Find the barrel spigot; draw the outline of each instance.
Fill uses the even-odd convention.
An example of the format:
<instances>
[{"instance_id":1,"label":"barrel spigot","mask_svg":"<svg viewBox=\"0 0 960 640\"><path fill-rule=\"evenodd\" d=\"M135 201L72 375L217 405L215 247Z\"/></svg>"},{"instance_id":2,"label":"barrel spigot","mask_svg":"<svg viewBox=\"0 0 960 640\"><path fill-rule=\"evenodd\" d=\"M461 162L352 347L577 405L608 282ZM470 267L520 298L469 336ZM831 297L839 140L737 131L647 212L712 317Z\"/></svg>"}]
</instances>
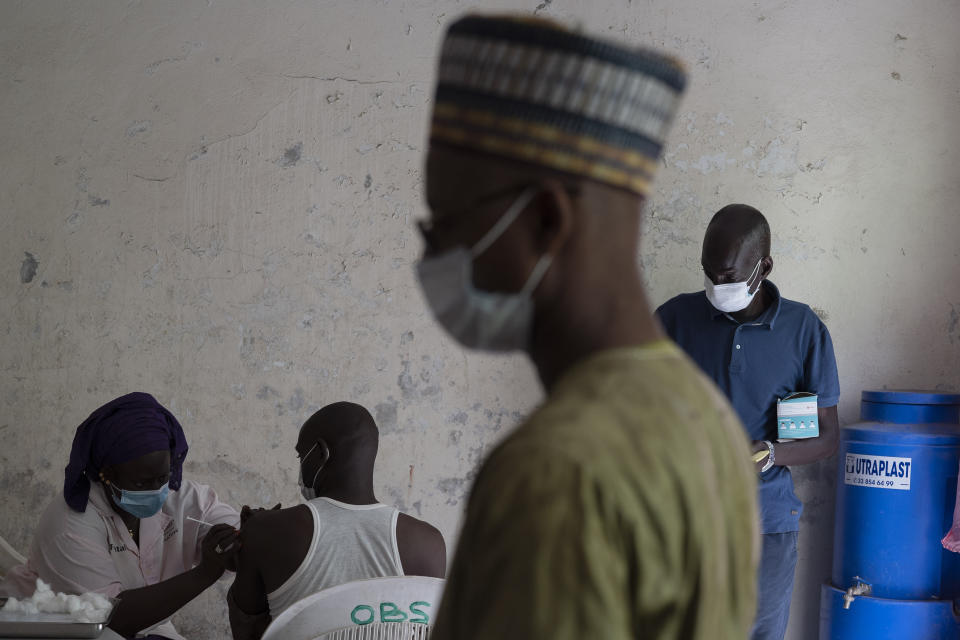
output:
<instances>
[{"instance_id":1,"label":"barrel spigot","mask_svg":"<svg viewBox=\"0 0 960 640\"><path fill-rule=\"evenodd\" d=\"M872 588L870 584L864 581L858 576L854 576L853 583L846 591L843 596L844 605L844 609L849 609L856 596L861 595L868 595L872 592Z\"/></svg>"}]
</instances>

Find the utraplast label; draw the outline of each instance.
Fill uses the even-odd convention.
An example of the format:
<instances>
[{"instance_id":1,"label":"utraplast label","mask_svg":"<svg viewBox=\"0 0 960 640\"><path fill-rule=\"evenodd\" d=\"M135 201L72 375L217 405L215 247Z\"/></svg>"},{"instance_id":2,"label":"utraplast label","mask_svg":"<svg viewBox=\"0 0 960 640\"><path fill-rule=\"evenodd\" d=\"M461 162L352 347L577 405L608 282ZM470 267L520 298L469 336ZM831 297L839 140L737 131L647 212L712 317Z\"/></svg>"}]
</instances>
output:
<instances>
[{"instance_id":1,"label":"utraplast label","mask_svg":"<svg viewBox=\"0 0 960 640\"><path fill-rule=\"evenodd\" d=\"M849 485L898 490L910 490L911 482L912 462L911 458L879 456L851 453L847 453L845 459L845 484Z\"/></svg>"}]
</instances>

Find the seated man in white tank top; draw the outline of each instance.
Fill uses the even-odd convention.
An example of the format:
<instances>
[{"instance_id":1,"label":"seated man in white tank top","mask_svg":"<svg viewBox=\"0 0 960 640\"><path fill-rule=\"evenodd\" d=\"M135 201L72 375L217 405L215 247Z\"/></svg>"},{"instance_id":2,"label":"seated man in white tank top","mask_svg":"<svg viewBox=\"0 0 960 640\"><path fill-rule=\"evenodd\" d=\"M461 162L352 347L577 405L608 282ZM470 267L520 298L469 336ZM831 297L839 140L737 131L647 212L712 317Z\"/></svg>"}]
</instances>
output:
<instances>
[{"instance_id":1,"label":"seated man in white tank top","mask_svg":"<svg viewBox=\"0 0 960 640\"><path fill-rule=\"evenodd\" d=\"M339 402L317 411L301 428L296 448L300 464L301 490L307 503L286 509L259 512L243 524L236 580L227 595L234 640L259 640L272 618L297 601L320 590L359 579L404 575L445 577L446 552L443 538L436 528L377 501L373 489L373 471L378 445L378 429L367 409L353 403Z\"/></svg>"}]
</instances>

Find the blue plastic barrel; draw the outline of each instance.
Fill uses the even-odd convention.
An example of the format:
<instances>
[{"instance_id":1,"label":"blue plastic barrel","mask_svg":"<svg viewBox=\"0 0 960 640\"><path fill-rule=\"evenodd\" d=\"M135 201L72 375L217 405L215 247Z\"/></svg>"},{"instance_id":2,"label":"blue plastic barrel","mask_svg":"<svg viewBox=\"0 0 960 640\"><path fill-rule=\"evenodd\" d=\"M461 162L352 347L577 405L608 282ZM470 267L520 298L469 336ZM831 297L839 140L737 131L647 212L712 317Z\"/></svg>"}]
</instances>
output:
<instances>
[{"instance_id":1,"label":"blue plastic barrel","mask_svg":"<svg viewBox=\"0 0 960 640\"><path fill-rule=\"evenodd\" d=\"M844 591L824 584L821 591L820 640L950 640L956 640L960 631L960 621L955 610L953 601L929 600L896 600L857 596L850 602L849 608L844 608Z\"/></svg>"},{"instance_id":2,"label":"blue plastic barrel","mask_svg":"<svg viewBox=\"0 0 960 640\"><path fill-rule=\"evenodd\" d=\"M883 390L881 391L862 391L860 420L866 422L887 422L901 424L941 423L948 424L960 424L960 394L945 392L895 390Z\"/></svg>"},{"instance_id":3,"label":"blue plastic barrel","mask_svg":"<svg viewBox=\"0 0 960 640\"><path fill-rule=\"evenodd\" d=\"M838 461L837 496L832 581L835 587L846 589L857 577L872 585L872 597L909 600L950 599L960 597L960 555L944 550L939 542L951 526L956 497L960 445L960 394L910 391L864 391L861 416L874 421L848 426L841 431ZM921 421L932 416L952 419L952 424L935 424Z\"/></svg>"}]
</instances>

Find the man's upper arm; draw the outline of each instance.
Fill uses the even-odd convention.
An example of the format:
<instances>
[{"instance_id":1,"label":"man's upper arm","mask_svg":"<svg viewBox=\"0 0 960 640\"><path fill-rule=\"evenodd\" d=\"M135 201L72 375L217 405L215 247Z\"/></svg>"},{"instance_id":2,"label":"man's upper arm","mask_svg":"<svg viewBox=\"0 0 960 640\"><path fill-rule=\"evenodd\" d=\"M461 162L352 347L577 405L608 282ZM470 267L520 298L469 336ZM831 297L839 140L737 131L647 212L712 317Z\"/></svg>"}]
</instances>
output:
<instances>
[{"instance_id":1,"label":"man's upper arm","mask_svg":"<svg viewBox=\"0 0 960 640\"><path fill-rule=\"evenodd\" d=\"M257 614L269 610L264 586L260 570L259 563L264 551L262 547L265 540L264 532L255 518L246 523L241 531L241 544L236 575L232 588L234 602L244 612L248 614Z\"/></svg>"},{"instance_id":2,"label":"man's upper arm","mask_svg":"<svg viewBox=\"0 0 960 640\"><path fill-rule=\"evenodd\" d=\"M823 408L834 406L839 402L840 392L838 370L831 336L825 325L817 320L817 329L809 346L807 356L804 363L804 390L818 394L818 407Z\"/></svg>"},{"instance_id":3,"label":"man's upper arm","mask_svg":"<svg viewBox=\"0 0 960 640\"><path fill-rule=\"evenodd\" d=\"M833 454L837 449L839 438L839 421L837 407L838 406L834 405L829 407L818 407L819 438L829 445L828 456Z\"/></svg>"},{"instance_id":4,"label":"man's upper arm","mask_svg":"<svg viewBox=\"0 0 960 640\"><path fill-rule=\"evenodd\" d=\"M241 530L241 545L236 576L227 596L229 619L234 640L259 640L270 623L269 607L259 565L264 543L267 539L261 527L253 520L249 520Z\"/></svg>"},{"instance_id":5,"label":"man's upper arm","mask_svg":"<svg viewBox=\"0 0 960 640\"><path fill-rule=\"evenodd\" d=\"M441 532L428 523L401 513L398 515L396 535L399 554L405 575L411 575L444 578L446 571L446 547Z\"/></svg>"}]
</instances>

